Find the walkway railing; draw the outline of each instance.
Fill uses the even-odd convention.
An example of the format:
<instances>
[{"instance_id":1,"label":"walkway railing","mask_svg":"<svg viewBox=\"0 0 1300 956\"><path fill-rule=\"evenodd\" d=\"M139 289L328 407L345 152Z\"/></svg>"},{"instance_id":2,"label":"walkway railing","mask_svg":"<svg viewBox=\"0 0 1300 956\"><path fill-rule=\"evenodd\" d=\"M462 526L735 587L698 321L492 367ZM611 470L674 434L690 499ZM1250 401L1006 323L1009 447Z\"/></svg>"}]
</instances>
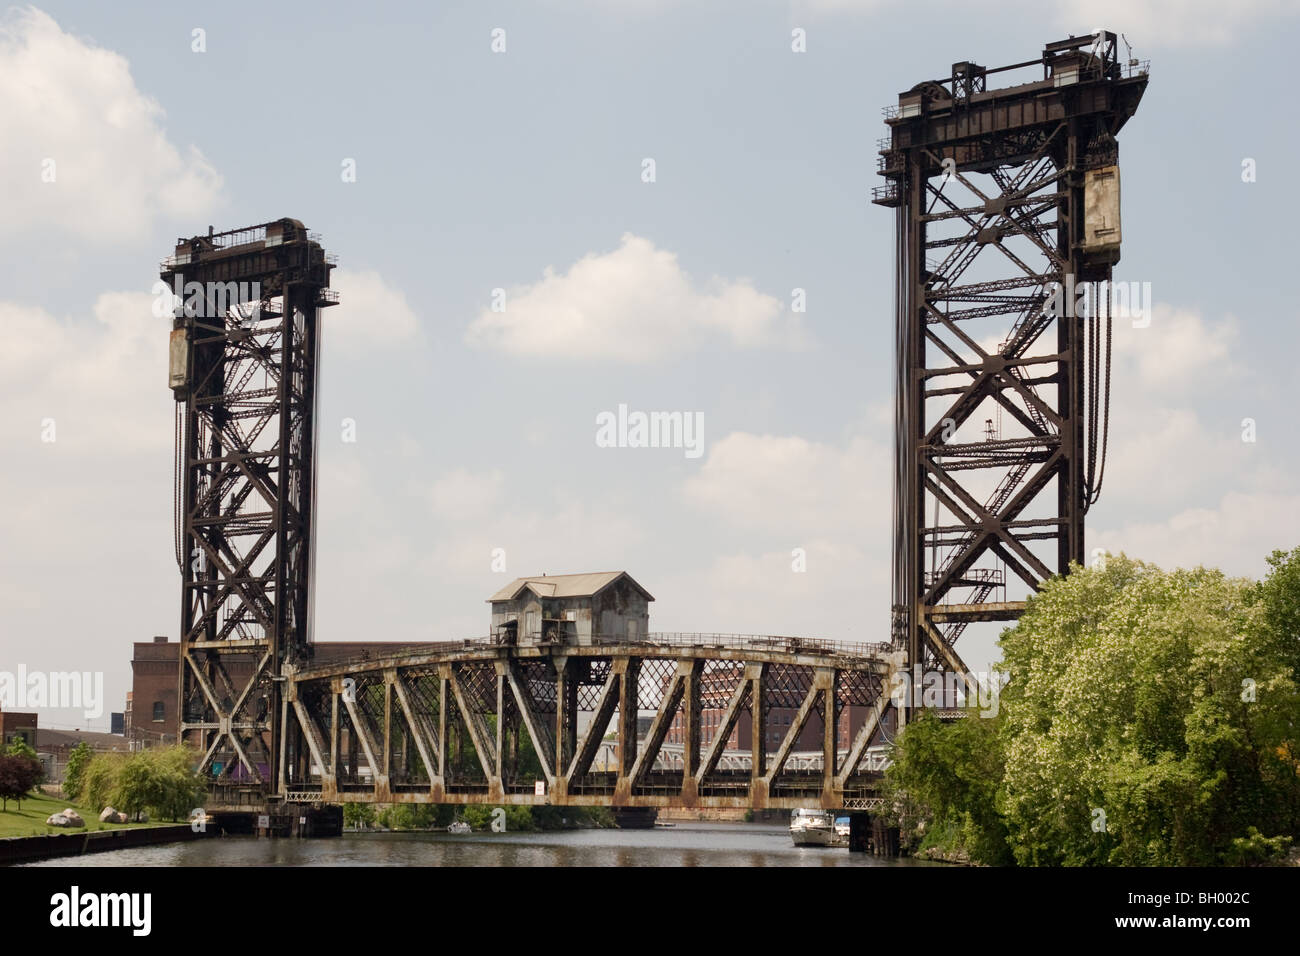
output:
<instances>
[{"instance_id":1,"label":"walkway railing","mask_svg":"<svg viewBox=\"0 0 1300 956\"><path fill-rule=\"evenodd\" d=\"M894 650L888 642L841 642L831 640L786 636L697 632L650 632L642 637L632 639L622 636L596 634L581 638L582 644L607 644L652 647L703 647L800 653L805 652L879 658ZM318 659L312 663L326 665L350 665L410 655L484 649L502 646L507 642L490 636L457 640L437 640L395 648L387 647L372 652L366 651L340 658ZM528 641L545 645L545 641L530 637Z\"/></svg>"}]
</instances>

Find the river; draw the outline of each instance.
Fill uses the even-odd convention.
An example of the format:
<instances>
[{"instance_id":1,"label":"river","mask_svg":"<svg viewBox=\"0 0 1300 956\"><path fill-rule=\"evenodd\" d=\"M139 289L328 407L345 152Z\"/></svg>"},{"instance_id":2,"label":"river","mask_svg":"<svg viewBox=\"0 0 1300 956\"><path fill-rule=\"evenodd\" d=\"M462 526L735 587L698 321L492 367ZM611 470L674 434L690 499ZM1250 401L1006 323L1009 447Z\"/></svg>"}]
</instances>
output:
<instances>
[{"instance_id":1,"label":"river","mask_svg":"<svg viewBox=\"0 0 1300 956\"><path fill-rule=\"evenodd\" d=\"M260 839L253 837L215 837L202 840L92 854L75 858L75 866L135 867L148 866L501 866L513 867L618 866L714 867L719 866L862 866L935 865L909 859L885 859L841 849L794 847L785 825L763 824L681 822L670 828L635 830L607 829L537 832L450 834L438 832L347 833L337 838L297 839ZM29 865L67 866L72 858L58 858Z\"/></svg>"}]
</instances>

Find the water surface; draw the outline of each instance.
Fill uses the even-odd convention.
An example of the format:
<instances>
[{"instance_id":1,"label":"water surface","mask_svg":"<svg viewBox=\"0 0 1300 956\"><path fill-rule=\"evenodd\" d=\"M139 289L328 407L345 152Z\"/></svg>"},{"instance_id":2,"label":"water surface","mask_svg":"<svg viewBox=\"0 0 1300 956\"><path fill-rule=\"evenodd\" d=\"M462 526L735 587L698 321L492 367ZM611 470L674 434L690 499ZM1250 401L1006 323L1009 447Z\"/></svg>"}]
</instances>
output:
<instances>
[{"instance_id":1,"label":"water surface","mask_svg":"<svg viewBox=\"0 0 1300 956\"><path fill-rule=\"evenodd\" d=\"M213 837L201 840L49 860L29 865L82 866L483 866L531 867L608 866L736 867L930 865L909 859L888 860L839 848L794 847L785 824L681 822L670 828L589 830L452 835L444 832L350 833L334 838L300 839L270 839L245 836Z\"/></svg>"}]
</instances>

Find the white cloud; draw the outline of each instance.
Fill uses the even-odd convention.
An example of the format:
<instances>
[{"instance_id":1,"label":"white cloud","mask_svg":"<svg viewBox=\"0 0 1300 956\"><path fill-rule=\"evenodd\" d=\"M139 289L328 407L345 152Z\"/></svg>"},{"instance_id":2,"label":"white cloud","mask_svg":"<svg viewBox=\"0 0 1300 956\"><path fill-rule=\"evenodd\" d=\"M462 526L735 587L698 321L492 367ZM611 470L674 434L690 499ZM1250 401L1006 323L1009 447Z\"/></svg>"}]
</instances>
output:
<instances>
[{"instance_id":1,"label":"white cloud","mask_svg":"<svg viewBox=\"0 0 1300 956\"><path fill-rule=\"evenodd\" d=\"M40 420L54 418L58 455L114 452L119 455L169 446L171 439L171 395L166 384L168 321L152 315L153 297L145 292L106 292L97 298L89 316L62 321L39 308L0 302L0 324L11 342L0 354L0 432L11 451L41 455Z\"/></svg>"},{"instance_id":2,"label":"white cloud","mask_svg":"<svg viewBox=\"0 0 1300 956\"><path fill-rule=\"evenodd\" d=\"M1296 485L1286 460L1291 451L1286 445L1243 442L1240 421L1252 411L1239 354L1239 328L1232 315L1213 322L1194 309L1157 305L1149 327L1134 329L1125 321L1116 323L1111 422L1111 449L1101 501L1089 518L1088 545L1170 566L1212 565L1237 574L1262 574L1265 555L1275 547L1293 547L1300 542L1300 497L1289 490Z\"/></svg>"},{"instance_id":3,"label":"white cloud","mask_svg":"<svg viewBox=\"0 0 1300 956\"><path fill-rule=\"evenodd\" d=\"M322 449L319 483L320 530L317 539L317 640L355 640L357 635L413 641L455 639L486 635L489 621L486 598L515 576L626 569L644 579L646 542L654 543L640 514L617 495L543 491L536 501L522 502L518 489L499 469L456 468L438 475L432 483L394 475L381 459L357 457L343 445L327 445ZM492 570L496 549L503 551L505 571Z\"/></svg>"},{"instance_id":4,"label":"white cloud","mask_svg":"<svg viewBox=\"0 0 1300 956\"><path fill-rule=\"evenodd\" d=\"M1157 304L1148 328L1132 328L1130 321L1116 319L1110 424L1110 446L1100 507L1106 515L1139 509L1145 514L1167 514L1204 504L1224 490L1256 487L1270 478L1268 459L1254 446L1241 442L1240 417L1233 409L1240 400L1242 377L1237 359L1238 325L1232 316L1211 322L1194 309ZM1197 408L1208 400L1217 414L1209 418Z\"/></svg>"},{"instance_id":5,"label":"white cloud","mask_svg":"<svg viewBox=\"0 0 1300 956\"><path fill-rule=\"evenodd\" d=\"M1121 319L1115 320L1114 349L1117 361L1127 364L1125 374L1136 373L1144 386L1161 393L1174 388L1203 388L1208 381L1225 379L1238 371L1231 354L1239 339L1238 321L1230 315L1217 322L1208 322L1195 310L1162 304L1153 307L1150 326L1134 329L1131 322Z\"/></svg>"},{"instance_id":6,"label":"white cloud","mask_svg":"<svg viewBox=\"0 0 1300 956\"><path fill-rule=\"evenodd\" d=\"M857 641L885 641L888 631L891 452L886 446L856 433L839 442L820 442L793 435L777 436L735 432L712 444L704 465L682 485L683 498L698 509L719 518L725 528L700 531L711 541L729 545L729 550L682 571L664 584L678 608L665 615L667 626L735 633L780 634ZM800 550L801 571L795 569L795 548Z\"/></svg>"},{"instance_id":7,"label":"white cloud","mask_svg":"<svg viewBox=\"0 0 1300 956\"><path fill-rule=\"evenodd\" d=\"M142 292L113 292L100 295L86 314L60 319L41 309L0 302L0 324L10 341L0 352L0 498L7 502L0 512L0 600L0 645L5 661L35 669L104 672L108 711L120 710L129 674L123 664L131 642L174 629L179 588L171 541L173 400L166 379L168 322L152 315L153 296ZM42 724L74 721L87 727L81 716L54 710L42 713ZM46 419L53 420L53 441L44 441ZM107 718L94 729L106 729Z\"/></svg>"},{"instance_id":8,"label":"white cloud","mask_svg":"<svg viewBox=\"0 0 1300 956\"><path fill-rule=\"evenodd\" d=\"M331 287L339 293L340 306L323 312L325 346L328 355L387 349L415 337L420 329L418 319L403 293L386 282L380 274L372 270L355 270L336 268L331 275Z\"/></svg>"},{"instance_id":9,"label":"white cloud","mask_svg":"<svg viewBox=\"0 0 1300 956\"><path fill-rule=\"evenodd\" d=\"M889 528L892 451L862 436L850 437L843 446L813 441L797 436L777 436L735 432L712 444L704 465L684 483L683 490L687 500L737 526L776 532L789 536L793 547L813 536L876 533Z\"/></svg>"},{"instance_id":10,"label":"white cloud","mask_svg":"<svg viewBox=\"0 0 1300 956\"><path fill-rule=\"evenodd\" d=\"M52 226L95 241L109 243L144 235L156 217L192 220L203 218L216 205L221 178L194 146L182 151L169 140L161 124L163 113L157 102L137 89L126 58L64 32L50 16L33 8L12 10L0 19L0 137L6 144L0 155L0 179L6 183L5 214L0 219L0 234L31 236L32 231ZM47 160L53 160L54 182L43 181Z\"/></svg>"},{"instance_id":11,"label":"white cloud","mask_svg":"<svg viewBox=\"0 0 1300 956\"><path fill-rule=\"evenodd\" d=\"M834 537L800 538L804 571L794 570L793 548L741 550L720 554L703 564L655 582L665 595L671 595L672 602L655 611L654 630L683 630L707 632L794 636L858 642L874 642L888 639L889 579L888 549L877 536L862 538L846 532Z\"/></svg>"},{"instance_id":12,"label":"white cloud","mask_svg":"<svg viewBox=\"0 0 1300 956\"><path fill-rule=\"evenodd\" d=\"M1240 441L1240 431L1224 420L1217 429L1206 423L1191 407L1172 408L1158 404L1150 405L1112 400L1109 452L1101 500L1122 499L1123 503L1144 509L1179 507L1240 479L1242 470L1252 468L1255 459L1245 457L1254 450Z\"/></svg>"},{"instance_id":13,"label":"white cloud","mask_svg":"<svg viewBox=\"0 0 1300 956\"><path fill-rule=\"evenodd\" d=\"M616 251L588 254L561 275L548 266L538 283L507 290L504 312L483 309L466 330L468 343L521 355L579 359L610 359L629 362L650 361L716 340L740 347L801 347L807 343L799 323L778 298L757 291L747 279L725 280L717 277L698 285L681 267L675 255L640 237L625 233Z\"/></svg>"},{"instance_id":14,"label":"white cloud","mask_svg":"<svg viewBox=\"0 0 1300 956\"><path fill-rule=\"evenodd\" d=\"M1219 568L1230 574L1260 576L1267 572L1265 557L1275 549L1289 550L1300 544L1300 494L1263 491L1231 491L1208 507L1195 507L1182 510L1163 519L1127 522L1118 527L1089 533L1089 547L1103 547L1113 554L1120 552L1167 567L1205 565Z\"/></svg>"}]
</instances>

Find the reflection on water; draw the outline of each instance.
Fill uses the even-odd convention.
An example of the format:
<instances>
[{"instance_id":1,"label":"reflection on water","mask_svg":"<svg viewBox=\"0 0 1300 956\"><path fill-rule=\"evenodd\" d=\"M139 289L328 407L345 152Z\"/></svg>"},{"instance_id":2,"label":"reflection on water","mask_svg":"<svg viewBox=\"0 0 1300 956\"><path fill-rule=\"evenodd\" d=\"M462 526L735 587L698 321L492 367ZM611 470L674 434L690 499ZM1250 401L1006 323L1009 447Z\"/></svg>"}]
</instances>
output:
<instances>
[{"instance_id":1,"label":"reflection on water","mask_svg":"<svg viewBox=\"0 0 1300 956\"><path fill-rule=\"evenodd\" d=\"M262 865L291 866L352 866L375 865L558 867L563 866L704 866L866 866L929 865L911 860L888 860L838 849L793 846L786 825L693 823L646 830L588 830L538 833L477 833L460 836L431 832L346 834L339 838L303 839L260 839L252 837L216 837L192 842L117 851L45 861L33 865L122 866L239 866Z\"/></svg>"}]
</instances>

